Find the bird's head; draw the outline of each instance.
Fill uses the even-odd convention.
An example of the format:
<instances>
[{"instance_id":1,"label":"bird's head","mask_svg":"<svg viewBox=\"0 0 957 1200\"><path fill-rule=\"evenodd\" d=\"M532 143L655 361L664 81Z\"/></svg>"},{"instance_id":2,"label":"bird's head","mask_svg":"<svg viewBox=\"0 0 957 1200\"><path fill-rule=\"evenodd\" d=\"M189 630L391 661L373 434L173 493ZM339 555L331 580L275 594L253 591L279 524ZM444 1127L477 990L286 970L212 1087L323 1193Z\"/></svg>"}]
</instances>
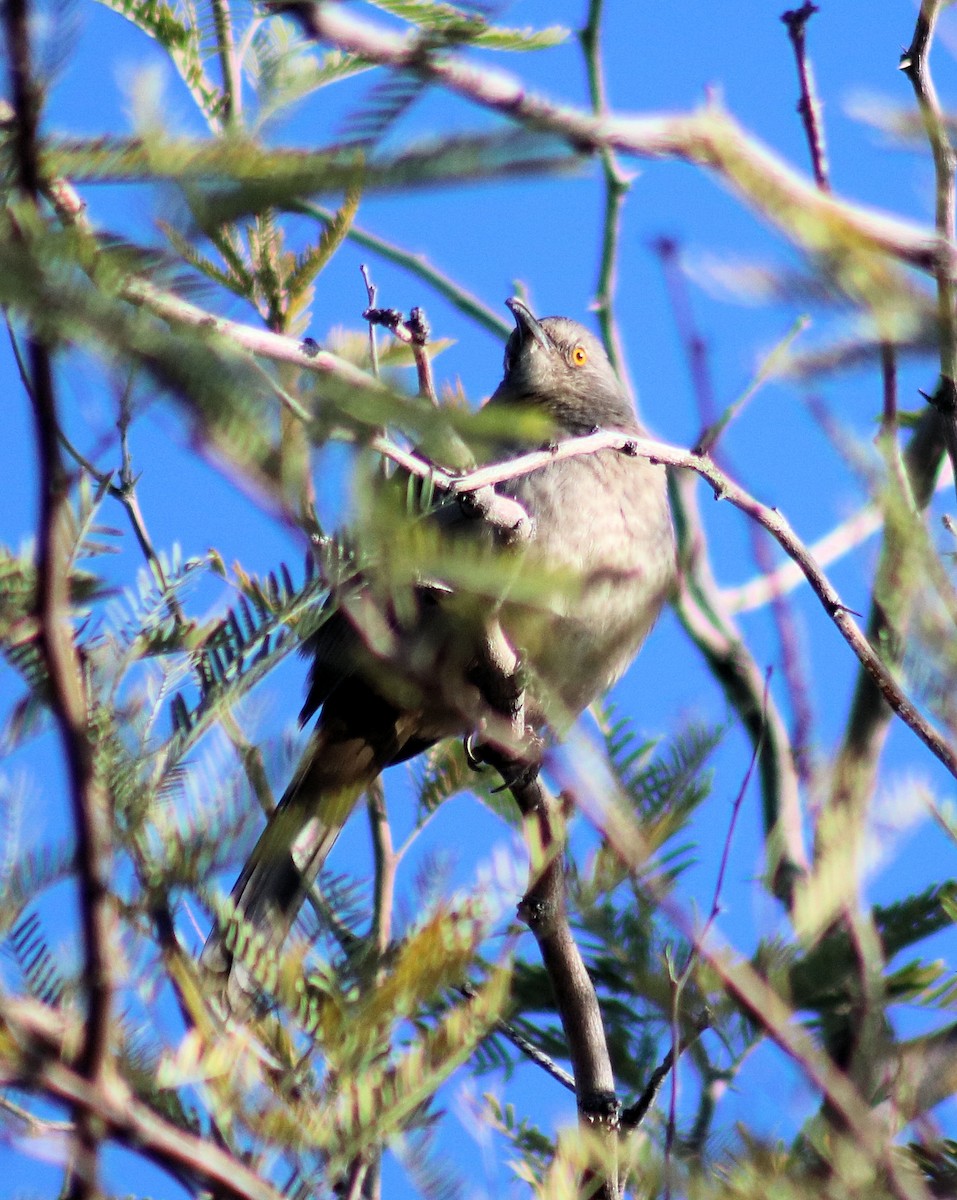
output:
<instances>
[{"instance_id":1,"label":"bird's head","mask_svg":"<svg viewBox=\"0 0 957 1200\"><path fill-rule=\"evenodd\" d=\"M599 339L577 322L563 317L536 318L525 304L516 297L505 302L515 318L516 325L507 342L504 359L504 378L491 399L492 403L533 404L544 410L561 429L574 433L587 432L596 427L634 429L637 423L633 404L615 373Z\"/></svg>"}]
</instances>

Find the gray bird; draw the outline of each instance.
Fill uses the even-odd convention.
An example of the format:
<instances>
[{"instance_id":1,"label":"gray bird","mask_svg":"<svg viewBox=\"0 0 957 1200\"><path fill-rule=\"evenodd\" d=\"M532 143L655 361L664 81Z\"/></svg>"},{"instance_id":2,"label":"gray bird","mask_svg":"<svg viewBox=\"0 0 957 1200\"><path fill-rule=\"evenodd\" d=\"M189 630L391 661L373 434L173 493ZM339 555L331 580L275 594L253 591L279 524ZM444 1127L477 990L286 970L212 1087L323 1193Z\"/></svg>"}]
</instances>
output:
<instances>
[{"instance_id":1,"label":"gray bird","mask_svg":"<svg viewBox=\"0 0 957 1200\"><path fill-rule=\"evenodd\" d=\"M294 776L233 888L231 899L246 935L253 930L271 950L279 947L356 801L381 771L450 736L507 737L511 716L488 683L487 647L496 634L521 656L528 745L555 737L624 673L653 625L676 577L675 550L663 468L627 453L605 450L560 461L498 485L497 492L518 501L531 520L531 534L521 551L523 567L538 564L570 579L571 586L551 591L544 605L462 596L438 582L418 586L413 601L390 610L374 578L359 580L335 598L335 607L306 648L314 657L302 722L320 715ZM578 323L564 317L535 318L523 302L508 300L516 324L505 349L504 377L487 405L532 406L550 417L556 438L588 433L599 428L643 435L632 403L615 374L599 340ZM220 980L231 1007L244 1003L252 989L222 930L213 930L201 960ZM455 505L448 536L476 538L476 524ZM370 612L387 631L386 639L369 637ZM501 456L507 458L535 447L510 445Z\"/></svg>"}]
</instances>

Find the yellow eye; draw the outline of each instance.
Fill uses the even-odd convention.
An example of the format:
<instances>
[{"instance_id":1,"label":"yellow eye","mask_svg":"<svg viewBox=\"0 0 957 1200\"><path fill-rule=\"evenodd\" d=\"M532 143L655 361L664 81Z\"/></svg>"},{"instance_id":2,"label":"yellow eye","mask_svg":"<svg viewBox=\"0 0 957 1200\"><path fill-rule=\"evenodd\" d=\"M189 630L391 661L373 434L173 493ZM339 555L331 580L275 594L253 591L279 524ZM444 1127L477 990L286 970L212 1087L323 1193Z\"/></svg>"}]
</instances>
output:
<instances>
[{"instance_id":1,"label":"yellow eye","mask_svg":"<svg viewBox=\"0 0 957 1200\"><path fill-rule=\"evenodd\" d=\"M570 360L572 365L576 367L582 367L587 361L588 357L587 352L582 345L576 345L571 353Z\"/></svg>"}]
</instances>

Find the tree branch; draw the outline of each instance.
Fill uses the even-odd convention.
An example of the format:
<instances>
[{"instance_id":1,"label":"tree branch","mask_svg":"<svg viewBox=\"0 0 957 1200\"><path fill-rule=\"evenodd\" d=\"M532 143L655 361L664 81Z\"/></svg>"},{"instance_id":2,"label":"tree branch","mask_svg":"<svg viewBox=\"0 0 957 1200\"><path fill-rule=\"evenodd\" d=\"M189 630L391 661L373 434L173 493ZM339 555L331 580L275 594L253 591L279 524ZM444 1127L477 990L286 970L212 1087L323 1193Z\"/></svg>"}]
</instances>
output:
<instances>
[{"instance_id":1,"label":"tree branch","mask_svg":"<svg viewBox=\"0 0 957 1200\"><path fill-rule=\"evenodd\" d=\"M816 183L824 191L830 191L827 159L819 101L816 94L811 67L806 55L806 26L811 17L819 10L817 5L806 0L799 9L786 11L782 16L794 52L800 87L800 99L796 108L803 122L811 158L812 168Z\"/></svg>"},{"instance_id":2,"label":"tree branch","mask_svg":"<svg viewBox=\"0 0 957 1200\"><path fill-rule=\"evenodd\" d=\"M941 0L922 0L911 44L901 57L900 67L911 81L934 161L935 173L935 225L940 238L953 245L955 231L955 168L957 160L930 71L929 58L938 16L945 3ZM940 380L931 401L942 414L948 454L955 469L955 486L957 486L957 275L953 261L941 259L936 268L940 354Z\"/></svg>"},{"instance_id":3,"label":"tree branch","mask_svg":"<svg viewBox=\"0 0 957 1200\"><path fill-rule=\"evenodd\" d=\"M457 493L466 493L513 478L568 457L609 449L635 454L666 466L692 470L709 482L717 500L725 500L767 529L799 567L828 614L877 687L882 697L952 774L957 778L957 754L941 734L927 721L897 683L893 675L855 621L853 611L846 605L782 513L751 497L707 457L649 439L629 437L621 433L602 431L579 438L570 439L553 447L482 468L457 477L392 446L385 439L373 446L413 473L431 478L436 486Z\"/></svg>"},{"instance_id":4,"label":"tree branch","mask_svg":"<svg viewBox=\"0 0 957 1200\"><path fill-rule=\"evenodd\" d=\"M605 197L600 260L595 299L595 311L609 359L619 378L628 386L628 374L620 335L614 311L614 300L617 284L617 267L623 205L630 187L630 179L620 167L612 150L604 147L601 152ZM600 32L604 0L590 0L587 20L578 37L585 59L592 110L596 117L605 117L608 113L602 60Z\"/></svg>"},{"instance_id":5,"label":"tree branch","mask_svg":"<svg viewBox=\"0 0 957 1200\"><path fill-rule=\"evenodd\" d=\"M84 955L83 982L87 1006L77 1070L94 1087L100 1083L108 1062L112 992L111 951L113 916L109 882L110 833L106 796L97 771L80 659L74 641L71 620L71 521L68 474L61 457L53 368L49 348L32 332L27 339L30 396L34 412L39 480L39 509L37 595L38 642L48 675L51 707L66 759L76 841L76 858ZM29 13L26 0L12 0L3 9L15 117L14 142L19 191L35 207L39 204L41 183L38 146L39 90L32 71L29 37ZM97 1193L99 1137L86 1109L75 1106L76 1157L70 1191L71 1200L79 1200Z\"/></svg>"},{"instance_id":6,"label":"tree branch","mask_svg":"<svg viewBox=\"0 0 957 1200\"><path fill-rule=\"evenodd\" d=\"M162 1118L133 1096L121 1080L112 1075L93 1081L66 1060L72 1036L62 1017L32 999L0 1002L0 1077L6 1085L41 1092L65 1104L106 1130L107 1135L139 1152L166 1169L181 1171L215 1189L217 1195L242 1200L282 1200L280 1195L239 1159L223 1151L207 1138L198 1137Z\"/></svg>"},{"instance_id":7,"label":"tree branch","mask_svg":"<svg viewBox=\"0 0 957 1200\"><path fill-rule=\"evenodd\" d=\"M911 726L953 774L957 771L957 757L903 694L854 622L849 612L781 515L755 501L723 475L708 458L643 440L639 442L601 433L481 469L457 478L397 446L383 434L370 439L369 446L415 475L431 478L437 486L464 494L517 476L561 458L611 447L628 446L654 461L692 469L707 478L719 498L727 499L764 525L800 567L827 610L884 695L906 723ZM334 355L279 335L216 316L135 278L125 288L128 300L143 304L163 319L205 329L229 339L254 354L334 376L364 390L382 388L375 379ZM67 187L66 198L74 214L82 213L82 205ZM301 419L310 421L310 414L295 405Z\"/></svg>"},{"instance_id":8,"label":"tree branch","mask_svg":"<svg viewBox=\"0 0 957 1200\"><path fill-rule=\"evenodd\" d=\"M537 774L528 779L527 765L487 744L482 746L482 758L502 774L523 816L530 859L531 882L519 906L519 914L536 938L542 961L552 987L572 1063L580 1125L591 1136L597 1133L602 1141L602 1170L588 1185L589 1194L608 1200L618 1200L617 1163L617 1133L620 1108L598 998L573 935L567 913L564 868L565 833L561 802L549 795ZM516 769L525 773L515 780Z\"/></svg>"},{"instance_id":9,"label":"tree branch","mask_svg":"<svg viewBox=\"0 0 957 1200\"><path fill-rule=\"evenodd\" d=\"M935 272L943 265L953 270L957 251L945 237L908 222L841 201L824 192L743 131L731 116L713 105L690 115L600 117L528 92L520 80L501 71L488 70L454 55L433 56L424 48L417 33L397 33L348 14L342 6L299 0L273 0L268 9L275 13L289 13L299 19L309 37L328 42L373 64L412 72L502 116L563 138L577 151L598 152L607 149L638 157L682 159L711 169L786 236L810 254L854 256L857 289L880 298L880 288L888 286L888 265L867 259L867 253L893 258L924 271Z\"/></svg>"}]
</instances>

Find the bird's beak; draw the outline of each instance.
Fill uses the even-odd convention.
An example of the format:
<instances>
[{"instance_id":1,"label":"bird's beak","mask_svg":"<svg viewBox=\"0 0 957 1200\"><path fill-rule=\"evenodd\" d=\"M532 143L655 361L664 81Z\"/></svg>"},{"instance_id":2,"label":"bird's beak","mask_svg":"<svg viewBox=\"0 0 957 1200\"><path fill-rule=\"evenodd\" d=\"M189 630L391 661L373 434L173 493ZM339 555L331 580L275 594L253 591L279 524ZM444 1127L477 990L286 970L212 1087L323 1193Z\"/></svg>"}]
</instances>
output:
<instances>
[{"instance_id":1,"label":"bird's beak","mask_svg":"<svg viewBox=\"0 0 957 1200\"><path fill-rule=\"evenodd\" d=\"M515 296L506 300L505 304L513 314L517 328L521 334L523 343L529 338L534 338L544 350L550 351L552 347L547 335L541 324L524 303Z\"/></svg>"}]
</instances>

